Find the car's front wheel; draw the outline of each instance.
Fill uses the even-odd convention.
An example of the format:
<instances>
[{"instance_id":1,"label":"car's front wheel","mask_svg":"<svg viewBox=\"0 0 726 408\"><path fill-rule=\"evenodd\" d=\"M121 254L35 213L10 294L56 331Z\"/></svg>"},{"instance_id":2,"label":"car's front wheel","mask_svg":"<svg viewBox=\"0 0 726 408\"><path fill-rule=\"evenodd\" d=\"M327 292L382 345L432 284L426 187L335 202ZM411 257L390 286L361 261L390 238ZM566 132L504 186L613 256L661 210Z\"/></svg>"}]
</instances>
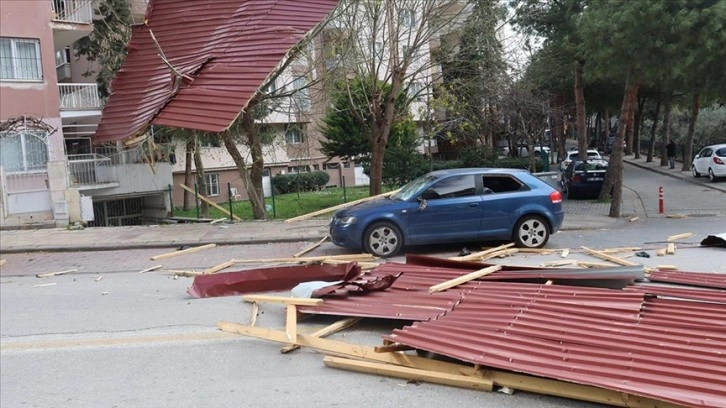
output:
<instances>
[{"instance_id":1,"label":"car's front wheel","mask_svg":"<svg viewBox=\"0 0 726 408\"><path fill-rule=\"evenodd\" d=\"M717 180L717 178L714 173L712 169L710 168L709 167L708 176L709 180L712 182L716 182Z\"/></svg>"},{"instance_id":2,"label":"car's front wheel","mask_svg":"<svg viewBox=\"0 0 726 408\"><path fill-rule=\"evenodd\" d=\"M550 235L550 229L548 224L542 217L535 215L526 215L519 220L515 226L512 239L516 246L527 248L542 248L547 242Z\"/></svg>"},{"instance_id":3,"label":"car's front wheel","mask_svg":"<svg viewBox=\"0 0 726 408\"><path fill-rule=\"evenodd\" d=\"M394 224L387 222L376 222L367 228L364 234L364 247L367 252L378 257L391 257L396 255L401 249L403 245L403 240L401 231Z\"/></svg>"}]
</instances>

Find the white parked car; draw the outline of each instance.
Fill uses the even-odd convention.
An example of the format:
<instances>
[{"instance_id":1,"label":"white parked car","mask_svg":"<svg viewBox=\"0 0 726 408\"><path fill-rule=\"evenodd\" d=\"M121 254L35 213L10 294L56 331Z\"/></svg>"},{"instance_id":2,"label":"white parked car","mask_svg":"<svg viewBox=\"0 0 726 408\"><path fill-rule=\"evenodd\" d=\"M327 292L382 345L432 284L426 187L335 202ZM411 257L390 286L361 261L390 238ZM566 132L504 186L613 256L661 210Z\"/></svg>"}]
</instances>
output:
<instances>
[{"instance_id":1,"label":"white parked car","mask_svg":"<svg viewBox=\"0 0 726 408\"><path fill-rule=\"evenodd\" d=\"M695 177L699 177L702 175L707 175L711 181L715 181L720 177L726 177L726 144L719 144L705 147L694 157L692 164L692 172Z\"/></svg>"},{"instance_id":2,"label":"white parked car","mask_svg":"<svg viewBox=\"0 0 726 408\"><path fill-rule=\"evenodd\" d=\"M574 160L578 160L579 156L579 153L577 149L572 149L566 153L565 159L561 161L560 165L560 169L563 173L567 169L568 165ZM588 159L598 159L602 158L598 150L594 149L587 149L587 155Z\"/></svg>"}]
</instances>

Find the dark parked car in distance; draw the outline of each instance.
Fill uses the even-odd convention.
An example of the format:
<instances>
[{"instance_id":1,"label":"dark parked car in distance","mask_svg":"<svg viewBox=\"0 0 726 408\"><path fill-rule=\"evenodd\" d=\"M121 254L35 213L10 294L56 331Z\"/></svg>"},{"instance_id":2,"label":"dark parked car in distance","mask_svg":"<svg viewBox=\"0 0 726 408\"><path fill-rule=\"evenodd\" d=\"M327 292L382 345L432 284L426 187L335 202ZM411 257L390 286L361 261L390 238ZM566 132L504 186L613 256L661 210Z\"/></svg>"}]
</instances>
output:
<instances>
[{"instance_id":1,"label":"dark parked car in distance","mask_svg":"<svg viewBox=\"0 0 726 408\"><path fill-rule=\"evenodd\" d=\"M575 160L570 163L565 170L562 176L562 192L566 194L568 199L572 199L584 196L598 196L603 184L609 161L599 158L597 159L588 159L587 161Z\"/></svg>"},{"instance_id":2,"label":"dark parked car in distance","mask_svg":"<svg viewBox=\"0 0 726 408\"><path fill-rule=\"evenodd\" d=\"M564 217L561 193L526 170L513 169L468 168L435 171L415 179L390 196L358 204L336 212L330 223L330 238L335 245L356 250L364 250L376 256L389 257L396 255L404 246L445 243L496 240L510 240L520 247L540 248L546 244L550 236L561 227Z\"/></svg>"}]
</instances>

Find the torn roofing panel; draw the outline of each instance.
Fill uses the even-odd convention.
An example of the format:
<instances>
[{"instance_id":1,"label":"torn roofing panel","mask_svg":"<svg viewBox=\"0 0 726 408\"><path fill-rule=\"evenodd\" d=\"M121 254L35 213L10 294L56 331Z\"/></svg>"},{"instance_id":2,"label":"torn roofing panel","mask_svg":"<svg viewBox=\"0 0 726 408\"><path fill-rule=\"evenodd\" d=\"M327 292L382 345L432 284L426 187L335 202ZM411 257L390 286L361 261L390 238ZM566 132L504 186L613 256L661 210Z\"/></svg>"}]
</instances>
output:
<instances>
[{"instance_id":1,"label":"torn roofing panel","mask_svg":"<svg viewBox=\"0 0 726 408\"><path fill-rule=\"evenodd\" d=\"M661 282L685 284L696 286L708 287L722 289L726 289L726 274L714 273L689 272L685 271L673 271L659 270L650 273L649 280L655 282Z\"/></svg>"},{"instance_id":2,"label":"torn roofing panel","mask_svg":"<svg viewBox=\"0 0 726 408\"><path fill-rule=\"evenodd\" d=\"M131 40L128 45L128 55L112 84L113 93L107 101L94 141L98 143L120 140L134 136L144 130L149 123L218 133L228 128L272 71L276 68L288 51L325 17L337 5L337 0L200 0L192 1L152 0L147 11L147 24L133 27ZM179 81L159 55L154 36L170 65L185 78Z\"/></svg>"}]
</instances>

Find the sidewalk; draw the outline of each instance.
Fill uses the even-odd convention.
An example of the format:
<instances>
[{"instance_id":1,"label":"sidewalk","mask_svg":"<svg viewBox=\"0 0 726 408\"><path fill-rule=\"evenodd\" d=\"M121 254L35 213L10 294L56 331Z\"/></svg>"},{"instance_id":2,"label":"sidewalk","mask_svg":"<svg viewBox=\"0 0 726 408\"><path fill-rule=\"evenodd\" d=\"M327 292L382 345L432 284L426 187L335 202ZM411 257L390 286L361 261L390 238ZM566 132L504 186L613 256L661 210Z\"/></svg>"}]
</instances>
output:
<instances>
[{"instance_id":1,"label":"sidewalk","mask_svg":"<svg viewBox=\"0 0 726 408\"><path fill-rule=\"evenodd\" d=\"M697 182L698 179L695 179L690 170L685 172L681 170L683 163L677 161L674 169L671 169L667 166L660 166L660 157L654 157L652 162L646 162L646 156L641 154L641 158L635 159L631 156L627 156L623 158L624 162L647 170L678 179L690 182ZM726 182L708 182L704 176L699 180L706 180L703 184L704 187L724 192L726 192Z\"/></svg>"}]
</instances>

